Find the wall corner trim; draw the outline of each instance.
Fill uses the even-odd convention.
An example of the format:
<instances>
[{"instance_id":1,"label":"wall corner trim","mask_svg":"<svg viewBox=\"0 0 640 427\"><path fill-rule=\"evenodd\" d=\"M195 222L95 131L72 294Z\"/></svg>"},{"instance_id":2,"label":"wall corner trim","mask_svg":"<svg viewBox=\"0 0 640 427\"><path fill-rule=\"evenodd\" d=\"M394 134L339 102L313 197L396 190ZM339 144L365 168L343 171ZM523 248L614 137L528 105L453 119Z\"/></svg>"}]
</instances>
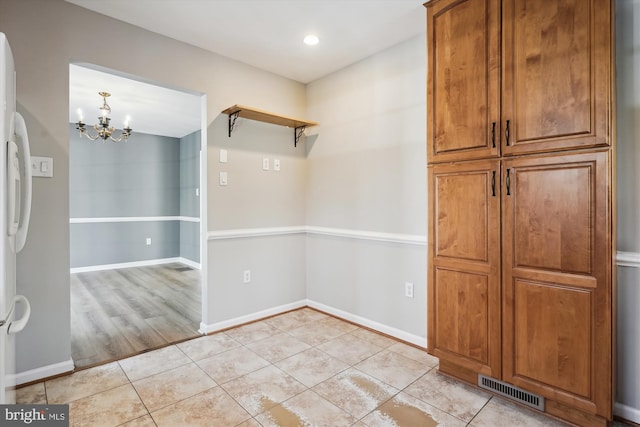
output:
<instances>
[{"instance_id":1,"label":"wall corner trim","mask_svg":"<svg viewBox=\"0 0 640 427\"><path fill-rule=\"evenodd\" d=\"M615 402L614 409L614 415L615 415L629 421L636 423L640 423L640 408L634 408L630 406L617 402Z\"/></svg>"},{"instance_id":2,"label":"wall corner trim","mask_svg":"<svg viewBox=\"0 0 640 427\"><path fill-rule=\"evenodd\" d=\"M618 251L616 255L616 260L617 266L630 267L640 268L640 252L630 252Z\"/></svg>"},{"instance_id":3,"label":"wall corner trim","mask_svg":"<svg viewBox=\"0 0 640 427\"><path fill-rule=\"evenodd\" d=\"M15 384L18 385L40 380L62 374L74 372L75 366L73 360L70 359L65 361L45 366L38 368L17 373L15 376Z\"/></svg>"}]
</instances>

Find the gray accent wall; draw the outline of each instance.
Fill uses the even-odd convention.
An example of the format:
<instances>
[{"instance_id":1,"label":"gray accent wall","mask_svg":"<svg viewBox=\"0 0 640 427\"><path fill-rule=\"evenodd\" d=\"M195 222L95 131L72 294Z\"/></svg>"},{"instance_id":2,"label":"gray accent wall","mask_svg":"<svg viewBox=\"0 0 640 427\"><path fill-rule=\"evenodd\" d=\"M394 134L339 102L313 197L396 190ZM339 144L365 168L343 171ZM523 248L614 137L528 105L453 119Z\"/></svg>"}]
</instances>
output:
<instances>
[{"instance_id":1,"label":"gray accent wall","mask_svg":"<svg viewBox=\"0 0 640 427\"><path fill-rule=\"evenodd\" d=\"M199 179L199 169L193 153L199 151L199 131L183 139L139 133L134 133L130 139L119 143L95 141L79 136L74 124L69 124L70 146L69 176L70 180L70 218L148 217L179 216L183 210L193 211L193 204L198 208L199 198L195 197L195 184ZM70 223L70 268L86 267L180 257L183 245L189 260L199 262L199 241L189 226L182 227L180 220L166 221L105 222ZM184 227L185 231L184 243L181 232ZM192 188L193 197L186 197ZM146 244L147 237L151 239L151 245Z\"/></svg>"},{"instance_id":2,"label":"gray accent wall","mask_svg":"<svg viewBox=\"0 0 640 427\"><path fill-rule=\"evenodd\" d=\"M185 217L200 218L200 161L201 131L197 131L180 138L180 190L179 194L180 202L180 215ZM180 221L180 239L179 256L188 260L198 263L200 262L200 222Z\"/></svg>"},{"instance_id":3,"label":"gray accent wall","mask_svg":"<svg viewBox=\"0 0 640 427\"><path fill-rule=\"evenodd\" d=\"M75 129L75 125L69 123L69 142L70 146L69 163L70 218L180 216L181 161L180 154L180 139L134 132L129 141L117 143L111 142L91 141L85 137L81 138Z\"/></svg>"},{"instance_id":4,"label":"gray accent wall","mask_svg":"<svg viewBox=\"0 0 640 427\"><path fill-rule=\"evenodd\" d=\"M89 223L71 224L70 230L71 252L71 268L135 262L180 257L180 234L181 230L180 221L158 221L150 222L141 222ZM146 245L146 240L149 236L152 240L152 245Z\"/></svg>"}]
</instances>

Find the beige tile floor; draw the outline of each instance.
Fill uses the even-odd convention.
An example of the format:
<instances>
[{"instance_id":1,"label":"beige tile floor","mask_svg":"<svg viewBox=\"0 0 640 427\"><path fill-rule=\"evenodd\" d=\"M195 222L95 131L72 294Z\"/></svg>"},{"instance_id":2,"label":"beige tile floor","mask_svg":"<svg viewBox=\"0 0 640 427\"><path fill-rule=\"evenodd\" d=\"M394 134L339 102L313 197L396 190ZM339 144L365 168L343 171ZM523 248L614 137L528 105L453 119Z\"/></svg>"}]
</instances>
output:
<instances>
[{"instance_id":1,"label":"beige tile floor","mask_svg":"<svg viewBox=\"0 0 640 427\"><path fill-rule=\"evenodd\" d=\"M201 426L214 427L237 426L355 426L359 427L398 426L422 427L439 426L564 426L564 424L438 374L436 368L438 361L423 351L307 308L212 335L199 338L19 389L17 403L70 403L71 426Z\"/></svg>"}]
</instances>

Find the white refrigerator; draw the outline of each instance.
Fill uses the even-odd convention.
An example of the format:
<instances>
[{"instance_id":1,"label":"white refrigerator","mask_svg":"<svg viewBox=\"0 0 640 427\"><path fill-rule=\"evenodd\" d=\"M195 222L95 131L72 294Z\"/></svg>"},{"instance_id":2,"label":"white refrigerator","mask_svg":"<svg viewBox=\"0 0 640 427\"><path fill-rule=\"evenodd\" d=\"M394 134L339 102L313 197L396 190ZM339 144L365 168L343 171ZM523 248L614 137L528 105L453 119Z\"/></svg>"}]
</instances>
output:
<instances>
[{"instance_id":1,"label":"white refrigerator","mask_svg":"<svg viewBox=\"0 0 640 427\"><path fill-rule=\"evenodd\" d=\"M15 335L25 327L30 315L30 306L28 300L23 296L16 294L16 255L24 246L26 241L31 207L31 160L27 132L24 119L16 110L16 76L13 56L5 34L0 32L0 134L2 138L0 146L0 231L2 243L0 243L0 404L15 403L16 372L15 367Z\"/></svg>"}]
</instances>

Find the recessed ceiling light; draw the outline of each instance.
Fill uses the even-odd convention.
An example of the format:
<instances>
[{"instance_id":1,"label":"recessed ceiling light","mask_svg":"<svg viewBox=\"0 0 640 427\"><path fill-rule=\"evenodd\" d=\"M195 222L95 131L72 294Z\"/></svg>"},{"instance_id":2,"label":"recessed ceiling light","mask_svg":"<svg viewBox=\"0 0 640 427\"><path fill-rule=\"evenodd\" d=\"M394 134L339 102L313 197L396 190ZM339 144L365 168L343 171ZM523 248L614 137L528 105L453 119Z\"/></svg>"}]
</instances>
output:
<instances>
[{"instance_id":1,"label":"recessed ceiling light","mask_svg":"<svg viewBox=\"0 0 640 427\"><path fill-rule=\"evenodd\" d=\"M316 35L312 34L308 34L310 35L305 36L304 41L305 44L311 46L317 45L319 43L319 39Z\"/></svg>"}]
</instances>

